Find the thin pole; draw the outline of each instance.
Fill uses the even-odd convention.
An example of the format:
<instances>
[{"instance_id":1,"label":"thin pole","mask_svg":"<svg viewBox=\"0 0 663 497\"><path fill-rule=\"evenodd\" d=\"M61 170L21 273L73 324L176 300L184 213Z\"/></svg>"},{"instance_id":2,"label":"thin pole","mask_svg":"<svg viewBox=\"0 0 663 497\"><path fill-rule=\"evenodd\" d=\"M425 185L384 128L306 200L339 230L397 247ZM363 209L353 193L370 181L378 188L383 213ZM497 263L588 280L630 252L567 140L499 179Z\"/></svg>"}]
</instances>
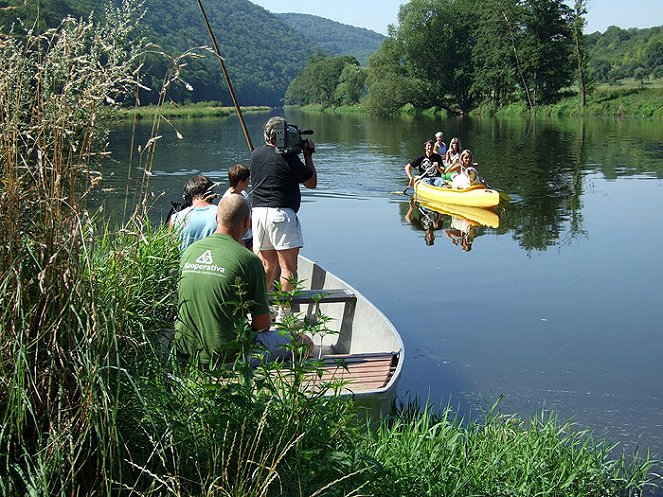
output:
<instances>
[{"instance_id":1,"label":"thin pole","mask_svg":"<svg viewBox=\"0 0 663 497\"><path fill-rule=\"evenodd\" d=\"M239 105L236 98L230 78L226 69L224 60L221 55L220 50L202 3L202 0L197 0L201 13L203 17L209 34L216 54L220 63L224 76L227 85L241 124L250 153L254 148L250 137Z\"/></svg>"}]
</instances>

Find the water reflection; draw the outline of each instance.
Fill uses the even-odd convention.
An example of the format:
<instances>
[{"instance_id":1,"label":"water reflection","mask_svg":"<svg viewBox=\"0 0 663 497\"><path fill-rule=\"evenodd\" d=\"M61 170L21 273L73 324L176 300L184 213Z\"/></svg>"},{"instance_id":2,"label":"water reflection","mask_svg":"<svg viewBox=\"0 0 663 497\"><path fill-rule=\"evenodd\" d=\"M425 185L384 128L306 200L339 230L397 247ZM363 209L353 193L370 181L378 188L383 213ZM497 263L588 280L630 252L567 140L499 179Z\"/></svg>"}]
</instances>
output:
<instances>
[{"instance_id":1,"label":"water reflection","mask_svg":"<svg viewBox=\"0 0 663 497\"><path fill-rule=\"evenodd\" d=\"M408 207L405 213L401 213L402 218L415 229L424 232L424 241L427 246L435 245L436 231L442 231L453 245L460 247L463 252L469 252L476 237L483 233L482 227L498 228L500 221L499 215L495 209L466 206L452 205L418 199L412 196L407 204L401 204Z\"/></svg>"}]
</instances>

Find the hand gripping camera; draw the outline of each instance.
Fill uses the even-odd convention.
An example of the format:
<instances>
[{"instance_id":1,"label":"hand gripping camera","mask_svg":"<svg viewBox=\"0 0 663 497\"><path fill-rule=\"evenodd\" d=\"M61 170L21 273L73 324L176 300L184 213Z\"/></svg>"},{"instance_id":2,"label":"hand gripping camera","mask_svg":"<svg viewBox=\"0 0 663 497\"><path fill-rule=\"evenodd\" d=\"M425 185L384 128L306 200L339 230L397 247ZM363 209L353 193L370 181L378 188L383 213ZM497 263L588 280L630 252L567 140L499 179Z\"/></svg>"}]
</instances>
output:
<instances>
[{"instance_id":1,"label":"hand gripping camera","mask_svg":"<svg viewBox=\"0 0 663 497\"><path fill-rule=\"evenodd\" d=\"M304 135L312 135L314 130L306 129L300 129L295 125L289 124L284 121L279 123L275 129L275 146L278 152L282 154L292 153L297 154L301 153L304 147L309 143L308 138L305 138Z\"/></svg>"}]
</instances>

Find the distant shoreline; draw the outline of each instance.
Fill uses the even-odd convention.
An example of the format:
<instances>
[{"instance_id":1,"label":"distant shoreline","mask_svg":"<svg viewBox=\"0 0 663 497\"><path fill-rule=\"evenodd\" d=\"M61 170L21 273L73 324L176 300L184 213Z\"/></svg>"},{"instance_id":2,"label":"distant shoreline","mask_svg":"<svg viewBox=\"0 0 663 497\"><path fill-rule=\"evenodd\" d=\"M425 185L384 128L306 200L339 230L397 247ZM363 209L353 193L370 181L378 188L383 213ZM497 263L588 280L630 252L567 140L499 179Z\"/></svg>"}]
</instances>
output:
<instances>
[{"instance_id":1,"label":"distant shoreline","mask_svg":"<svg viewBox=\"0 0 663 497\"><path fill-rule=\"evenodd\" d=\"M236 109L233 107L220 106L214 103L206 102L201 103L193 103L178 105L168 104L163 106L151 105L131 108L121 109L116 112L119 118L129 119L135 117L138 119L149 118L159 115L166 118L185 119L222 117L232 116L236 114ZM274 107L266 106L246 106L241 108L243 113L252 113L267 112L271 111Z\"/></svg>"},{"instance_id":2,"label":"distant shoreline","mask_svg":"<svg viewBox=\"0 0 663 497\"><path fill-rule=\"evenodd\" d=\"M504 116L530 114L538 116L575 117L579 116L609 118L663 118L663 87L659 81L642 85L635 82L627 82L622 85L598 87L587 99L587 106L582 108L579 95L565 97L555 104L538 106L533 109L528 109L524 103L516 103L497 108L488 104L480 105L466 114L471 115L491 115ZM362 105L331 107L324 107L318 104L314 104L295 108L311 112L323 112L347 114L362 114L367 112ZM421 109L408 104L400 109L395 115L409 115L418 114L432 116L454 115L453 111L440 107ZM455 115L463 115L460 111Z\"/></svg>"}]
</instances>

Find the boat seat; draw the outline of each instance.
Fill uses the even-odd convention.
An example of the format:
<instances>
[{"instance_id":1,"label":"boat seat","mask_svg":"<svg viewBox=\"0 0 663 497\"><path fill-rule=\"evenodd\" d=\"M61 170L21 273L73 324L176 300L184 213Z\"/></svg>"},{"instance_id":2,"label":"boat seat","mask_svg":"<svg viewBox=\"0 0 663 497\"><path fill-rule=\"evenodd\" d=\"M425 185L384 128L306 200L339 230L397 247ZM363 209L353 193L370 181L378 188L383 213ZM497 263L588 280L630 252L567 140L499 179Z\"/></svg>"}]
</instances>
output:
<instances>
[{"instance_id":1,"label":"boat seat","mask_svg":"<svg viewBox=\"0 0 663 497\"><path fill-rule=\"evenodd\" d=\"M322 384L333 382L343 382L341 393L360 393L364 391L382 388L388 383L395 371L399 360L398 352L386 352L355 354L332 354L323 356L320 360L321 364L315 370L308 374L307 380L311 383L306 386L311 389Z\"/></svg>"},{"instance_id":2,"label":"boat seat","mask_svg":"<svg viewBox=\"0 0 663 497\"><path fill-rule=\"evenodd\" d=\"M292 297L282 299L290 301L293 304L304 304L317 302L322 303L339 303L356 302L357 298L355 294L345 289L315 289L313 290L309 290L297 291ZM273 297L269 299L273 302L274 298Z\"/></svg>"}]
</instances>

